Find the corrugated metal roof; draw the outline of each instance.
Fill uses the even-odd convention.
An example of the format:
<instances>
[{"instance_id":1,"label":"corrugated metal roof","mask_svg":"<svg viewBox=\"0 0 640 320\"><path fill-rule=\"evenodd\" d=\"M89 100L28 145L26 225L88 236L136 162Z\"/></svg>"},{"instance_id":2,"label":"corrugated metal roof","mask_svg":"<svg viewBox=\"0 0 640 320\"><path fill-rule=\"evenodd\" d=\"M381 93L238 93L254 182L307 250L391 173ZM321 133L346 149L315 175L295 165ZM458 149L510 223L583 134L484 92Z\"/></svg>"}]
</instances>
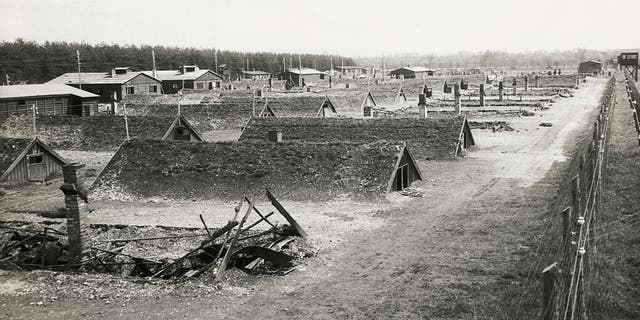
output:
<instances>
[{"instance_id":1,"label":"corrugated metal roof","mask_svg":"<svg viewBox=\"0 0 640 320\"><path fill-rule=\"evenodd\" d=\"M105 72L94 73L96 72L86 72L80 73L81 83L84 84L123 84L127 82L137 76L144 72L135 72L131 71L124 74L115 74L111 77L111 72L103 73ZM70 84L78 84L78 73L66 73L62 75L47 82L47 83ZM147 76L153 77L149 73ZM157 79L155 80L161 81Z\"/></svg>"},{"instance_id":2,"label":"corrugated metal roof","mask_svg":"<svg viewBox=\"0 0 640 320\"><path fill-rule=\"evenodd\" d=\"M34 84L20 85L0 86L0 99L45 96L58 95L72 95L84 98L95 98L99 97L98 95L63 84L45 83L47 84Z\"/></svg>"},{"instance_id":3,"label":"corrugated metal roof","mask_svg":"<svg viewBox=\"0 0 640 320\"><path fill-rule=\"evenodd\" d=\"M302 73L303 75L310 74L324 74L321 71L310 68L300 68L302 69L296 68L287 68L288 72L296 74L298 74Z\"/></svg>"},{"instance_id":4,"label":"corrugated metal roof","mask_svg":"<svg viewBox=\"0 0 640 320\"><path fill-rule=\"evenodd\" d=\"M216 73L208 69L197 69L197 70L190 72L183 73L179 70L156 70L157 78L162 81L171 80L194 80L204 75L205 74L210 72L222 79L222 77ZM141 71L147 75L153 77L153 71Z\"/></svg>"}]
</instances>

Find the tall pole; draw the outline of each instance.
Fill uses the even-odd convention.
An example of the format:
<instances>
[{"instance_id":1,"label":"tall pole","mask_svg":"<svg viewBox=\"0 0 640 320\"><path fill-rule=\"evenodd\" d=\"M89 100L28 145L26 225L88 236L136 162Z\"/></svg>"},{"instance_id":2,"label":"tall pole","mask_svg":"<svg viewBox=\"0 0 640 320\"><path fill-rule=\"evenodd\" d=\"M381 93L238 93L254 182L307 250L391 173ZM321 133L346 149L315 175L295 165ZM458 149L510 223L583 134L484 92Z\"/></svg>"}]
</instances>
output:
<instances>
[{"instance_id":1,"label":"tall pole","mask_svg":"<svg viewBox=\"0 0 640 320\"><path fill-rule=\"evenodd\" d=\"M156 63L154 50L152 50L152 59L153 67L153 71L152 73L154 78L157 78Z\"/></svg>"},{"instance_id":2,"label":"tall pole","mask_svg":"<svg viewBox=\"0 0 640 320\"><path fill-rule=\"evenodd\" d=\"M299 73L298 82L298 86L302 86L302 68L301 57L299 54Z\"/></svg>"},{"instance_id":3,"label":"tall pole","mask_svg":"<svg viewBox=\"0 0 640 320\"><path fill-rule=\"evenodd\" d=\"M244 70L249 71L249 58L246 58L246 69Z\"/></svg>"},{"instance_id":4,"label":"tall pole","mask_svg":"<svg viewBox=\"0 0 640 320\"><path fill-rule=\"evenodd\" d=\"M214 64L215 68L214 72L218 73L218 60L217 51L218 50L214 49Z\"/></svg>"},{"instance_id":5,"label":"tall pole","mask_svg":"<svg viewBox=\"0 0 640 320\"><path fill-rule=\"evenodd\" d=\"M333 66L332 55L330 58L330 75L333 75Z\"/></svg>"},{"instance_id":6,"label":"tall pole","mask_svg":"<svg viewBox=\"0 0 640 320\"><path fill-rule=\"evenodd\" d=\"M127 141L130 140L129 128L128 127L128 119L127 115L126 102L123 102L123 108L125 124L126 139Z\"/></svg>"},{"instance_id":7,"label":"tall pole","mask_svg":"<svg viewBox=\"0 0 640 320\"><path fill-rule=\"evenodd\" d=\"M34 138L37 137L37 133L36 122L37 109L36 104L33 104L32 107L32 111L33 117L32 122L33 128L33 132Z\"/></svg>"},{"instance_id":8,"label":"tall pole","mask_svg":"<svg viewBox=\"0 0 640 320\"><path fill-rule=\"evenodd\" d=\"M182 115L181 114L181 105L182 91L179 91L178 96L178 102L177 106L178 116Z\"/></svg>"},{"instance_id":9,"label":"tall pole","mask_svg":"<svg viewBox=\"0 0 640 320\"><path fill-rule=\"evenodd\" d=\"M82 89L81 82L81 70L80 65L81 67L79 51L80 50L76 50L77 57L77 61L78 77L78 81L79 89Z\"/></svg>"},{"instance_id":10,"label":"tall pole","mask_svg":"<svg viewBox=\"0 0 640 320\"><path fill-rule=\"evenodd\" d=\"M283 57L283 71L285 74L287 70L286 69L286 57Z\"/></svg>"}]
</instances>

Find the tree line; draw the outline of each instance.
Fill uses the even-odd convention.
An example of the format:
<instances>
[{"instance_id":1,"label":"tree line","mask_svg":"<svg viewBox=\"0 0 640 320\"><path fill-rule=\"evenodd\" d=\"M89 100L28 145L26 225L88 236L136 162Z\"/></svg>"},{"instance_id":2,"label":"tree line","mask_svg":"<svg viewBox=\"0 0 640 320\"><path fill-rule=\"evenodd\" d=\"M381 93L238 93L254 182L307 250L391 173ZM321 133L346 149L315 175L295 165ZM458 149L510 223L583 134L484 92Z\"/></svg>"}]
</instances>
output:
<instances>
[{"instance_id":1,"label":"tree line","mask_svg":"<svg viewBox=\"0 0 640 320\"><path fill-rule=\"evenodd\" d=\"M107 72L116 67L131 67L134 71L152 70L152 49L155 55L157 70L176 70L182 65L196 65L203 69L215 70L216 65L227 65L232 76L246 69L248 58L249 70L259 70L274 74L283 71L283 58L287 66L299 67L299 56L303 66L324 71L330 68L331 58L336 66L343 58L345 65L354 65L352 58L322 54L276 53L266 52L243 52L226 50L156 46L141 45L95 44L72 42L37 42L20 39L13 41L2 41L0 45L0 83L5 83L7 75L12 83L43 83L67 72L78 72L76 50L79 52L82 72Z\"/></svg>"}]
</instances>

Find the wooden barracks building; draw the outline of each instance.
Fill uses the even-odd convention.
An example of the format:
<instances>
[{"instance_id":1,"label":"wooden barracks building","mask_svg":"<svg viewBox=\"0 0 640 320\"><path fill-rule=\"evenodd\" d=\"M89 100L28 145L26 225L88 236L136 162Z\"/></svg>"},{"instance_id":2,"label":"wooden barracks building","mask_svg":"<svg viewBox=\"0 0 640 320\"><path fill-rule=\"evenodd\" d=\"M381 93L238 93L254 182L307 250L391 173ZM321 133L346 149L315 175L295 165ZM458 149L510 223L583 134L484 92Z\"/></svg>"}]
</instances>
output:
<instances>
[{"instance_id":1,"label":"wooden barracks building","mask_svg":"<svg viewBox=\"0 0 640 320\"><path fill-rule=\"evenodd\" d=\"M144 71L143 73L150 77L159 79L162 83L162 91L166 94L172 94L176 93L182 89L203 90L212 90L221 89L221 85L223 77L213 71L206 69L200 69L196 66L182 65L179 70L166 70Z\"/></svg>"},{"instance_id":2,"label":"wooden barracks building","mask_svg":"<svg viewBox=\"0 0 640 320\"><path fill-rule=\"evenodd\" d=\"M162 83L159 79L146 74L143 72L135 72L127 67L117 67L106 73L101 72L66 73L47 82L49 84L64 84L82 89L93 93L99 95L101 102L111 102L115 94L116 101L120 101L124 96L141 94L152 95L157 95L161 94Z\"/></svg>"},{"instance_id":3,"label":"wooden barracks building","mask_svg":"<svg viewBox=\"0 0 640 320\"><path fill-rule=\"evenodd\" d=\"M99 96L95 94L66 85L60 84L29 84L25 85L18 85L0 86L0 121L5 121L10 115L20 115L31 114L33 111L32 107L35 106L37 114L42 115L66 115L89 116L97 113Z\"/></svg>"}]
</instances>

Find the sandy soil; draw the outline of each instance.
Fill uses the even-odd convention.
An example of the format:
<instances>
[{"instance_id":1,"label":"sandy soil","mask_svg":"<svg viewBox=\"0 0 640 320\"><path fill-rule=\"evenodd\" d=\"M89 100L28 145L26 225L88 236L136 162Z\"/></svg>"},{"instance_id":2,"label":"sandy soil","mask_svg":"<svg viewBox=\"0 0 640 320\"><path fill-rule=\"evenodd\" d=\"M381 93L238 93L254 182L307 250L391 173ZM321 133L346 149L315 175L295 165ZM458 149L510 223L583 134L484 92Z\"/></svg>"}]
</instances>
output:
<instances>
[{"instance_id":1,"label":"sandy soil","mask_svg":"<svg viewBox=\"0 0 640 320\"><path fill-rule=\"evenodd\" d=\"M300 270L285 277L253 277L239 284L231 274L217 287L190 284L183 286L144 285L128 283L116 285L120 280L93 275L63 276L68 288L86 278L116 292L139 290L140 296L112 296L107 299L88 299L82 291L84 286L63 295L55 294L63 284L48 287L30 283L35 279L57 277L54 272L1 272L0 307L5 318L26 319L34 318L67 319L73 318L162 319L184 318L195 319L283 319L389 319L537 319L536 301L512 301L508 293L509 288L520 288L523 278L531 276L517 269L517 263L522 256L530 253L531 244L524 240L532 222L523 221L522 217L535 214L554 196L556 186L544 181L558 173L550 170L554 164L565 160L565 149L580 135L591 131L587 121L592 115L605 83L605 79L591 79L575 92L575 97L560 100L537 118L510 118L511 125L518 131L493 133L474 129L477 146L462 160L420 163L425 180L415 185L427 194L422 198L396 198L384 205L376 205L341 202L326 204L284 204L312 234L312 239L322 246L329 241L339 241L314 258L304 261ZM198 224L197 213L203 213L214 222L214 204L161 203L141 205L137 208L161 218L150 221L147 215L129 215L130 219L158 223ZM93 219L116 220L126 206L115 202L99 206ZM220 222L230 216L222 203ZM553 122L553 127L537 127L540 121ZM181 217L171 215L182 209ZM519 307L506 308L511 303Z\"/></svg>"}]
</instances>

